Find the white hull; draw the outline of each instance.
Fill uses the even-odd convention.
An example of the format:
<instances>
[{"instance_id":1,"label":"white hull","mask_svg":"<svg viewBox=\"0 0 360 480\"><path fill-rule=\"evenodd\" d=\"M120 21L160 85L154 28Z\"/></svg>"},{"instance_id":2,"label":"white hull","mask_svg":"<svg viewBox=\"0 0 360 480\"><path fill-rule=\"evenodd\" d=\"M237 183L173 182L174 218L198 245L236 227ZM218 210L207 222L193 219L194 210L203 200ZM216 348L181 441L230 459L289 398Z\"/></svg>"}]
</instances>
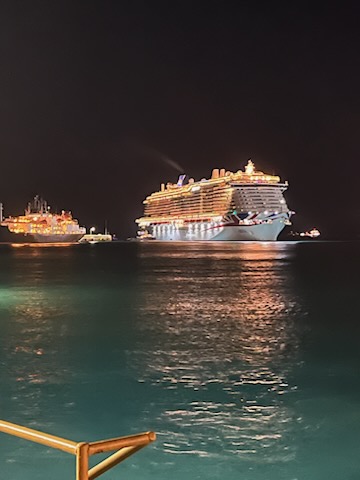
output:
<instances>
[{"instance_id":1,"label":"white hull","mask_svg":"<svg viewBox=\"0 0 360 480\"><path fill-rule=\"evenodd\" d=\"M190 226L182 227L176 227L175 225L165 224L150 227L150 231L154 239L162 241L276 241L278 236L285 226L288 217L284 216L269 222L251 225L229 225L209 226L200 222L194 223Z\"/></svg>"}]
</instances>

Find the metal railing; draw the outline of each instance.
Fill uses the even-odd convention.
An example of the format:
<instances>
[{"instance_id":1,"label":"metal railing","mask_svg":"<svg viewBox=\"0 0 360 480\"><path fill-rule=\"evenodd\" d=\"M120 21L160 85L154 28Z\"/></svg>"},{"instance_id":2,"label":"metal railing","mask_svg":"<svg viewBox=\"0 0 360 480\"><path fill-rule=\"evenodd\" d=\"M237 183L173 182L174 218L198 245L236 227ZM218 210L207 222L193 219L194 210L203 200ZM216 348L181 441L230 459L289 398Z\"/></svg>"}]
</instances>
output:
<instances>
[{"instance_id":1,"label":"metal railing","mask_svg":"<svg viewBox=\"0 0 360 480\"><path fill-rule=\"evenodd\" d=\"M92 480L96 478L141 449L156 439L156 434L153 432L149 432L93 442L76 442L42 432L1 420L0 421L0 432L6 433L15 436L72 454L76 456L76 480ZM117 451L90 469L89 468L89 457L95 454L113 451Z\"/></svg>"}]
</instances>

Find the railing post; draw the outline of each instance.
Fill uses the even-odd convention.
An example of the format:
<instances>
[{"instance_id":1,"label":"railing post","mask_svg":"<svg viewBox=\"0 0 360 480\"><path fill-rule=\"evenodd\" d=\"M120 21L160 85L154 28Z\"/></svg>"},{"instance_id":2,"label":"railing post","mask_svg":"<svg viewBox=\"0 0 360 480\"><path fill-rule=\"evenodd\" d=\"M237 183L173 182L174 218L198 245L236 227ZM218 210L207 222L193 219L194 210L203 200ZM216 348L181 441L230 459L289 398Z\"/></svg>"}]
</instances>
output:
<instances>
[{"instance_id":1,"label":"railing post","mask_svg":"<svg viewBox=\"0 0 360 480\"><path fill-rule=\"evenodd\" d=\"M89 478L88 474L89 466L89 456L88 452L89 448L89 444L84 442L77 444L76 453L76 480L88 480Z\"/></svg>"}]
</instances>

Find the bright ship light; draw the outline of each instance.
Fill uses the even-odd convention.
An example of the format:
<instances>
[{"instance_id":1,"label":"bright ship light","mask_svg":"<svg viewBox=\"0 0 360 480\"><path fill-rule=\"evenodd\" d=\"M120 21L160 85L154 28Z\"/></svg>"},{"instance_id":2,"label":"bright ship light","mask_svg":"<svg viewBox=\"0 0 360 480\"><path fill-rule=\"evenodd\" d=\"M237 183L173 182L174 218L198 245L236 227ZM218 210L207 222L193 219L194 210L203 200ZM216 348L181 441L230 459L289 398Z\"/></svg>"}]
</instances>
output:
<instances>
[{"instance_id":1,"label":"bright ship light","mask_svg":"<svg viewBox=\"0 0 360 480\"><path fill-rule=\"evenodd\" d=\"M246 175L252 175L254 173L255 169L254 163L249 158L247 165L246 164L245 171Z\"/></svg>"}]
</instances>

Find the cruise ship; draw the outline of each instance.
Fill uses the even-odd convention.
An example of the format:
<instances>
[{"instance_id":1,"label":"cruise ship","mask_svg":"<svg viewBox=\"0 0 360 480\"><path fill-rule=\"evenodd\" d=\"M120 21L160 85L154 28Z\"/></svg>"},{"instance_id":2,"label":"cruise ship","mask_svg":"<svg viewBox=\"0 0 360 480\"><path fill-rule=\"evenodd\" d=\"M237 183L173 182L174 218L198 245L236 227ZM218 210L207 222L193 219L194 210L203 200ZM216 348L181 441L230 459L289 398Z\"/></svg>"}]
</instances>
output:
<instances>
[{"instance_id":1,"label":"cruise ship","mask_svg":"<svg viewBox=\"0 0 360 480\"><path fill-rule=\"evenodd\" d=\"M290 219L292 213L289 209L283 194L288 186L288 182L282 182L278 176L270 175L256 170L254 163L249 159L244 171L231 172L224 169L214 169L210 179L203 179L197 182L192 178L186 180L186 175L180 175L177 184L162 184L160 190L149 195L144 201L144 213L142 217L136 220L139 239L152 239L166 241L275 241L285 226L291 224Z\"/></svg>"},{"instance_id":2,"label":"cruise ship","mask_svg":"<svg viewBox=\"0 0 360 480\"><path fill-rule=\"evenodd\" d=\"M23 216L3 218L2 211L2 205L0 205L0 241L12 243L72 243L78 241L86 232L85 227L80 227L77 220L72 218L71 213L63 211L59 214L51 213L50 208L47 204L48 203L37 195L28 205Z\"/></svg>"}]
</instances>

